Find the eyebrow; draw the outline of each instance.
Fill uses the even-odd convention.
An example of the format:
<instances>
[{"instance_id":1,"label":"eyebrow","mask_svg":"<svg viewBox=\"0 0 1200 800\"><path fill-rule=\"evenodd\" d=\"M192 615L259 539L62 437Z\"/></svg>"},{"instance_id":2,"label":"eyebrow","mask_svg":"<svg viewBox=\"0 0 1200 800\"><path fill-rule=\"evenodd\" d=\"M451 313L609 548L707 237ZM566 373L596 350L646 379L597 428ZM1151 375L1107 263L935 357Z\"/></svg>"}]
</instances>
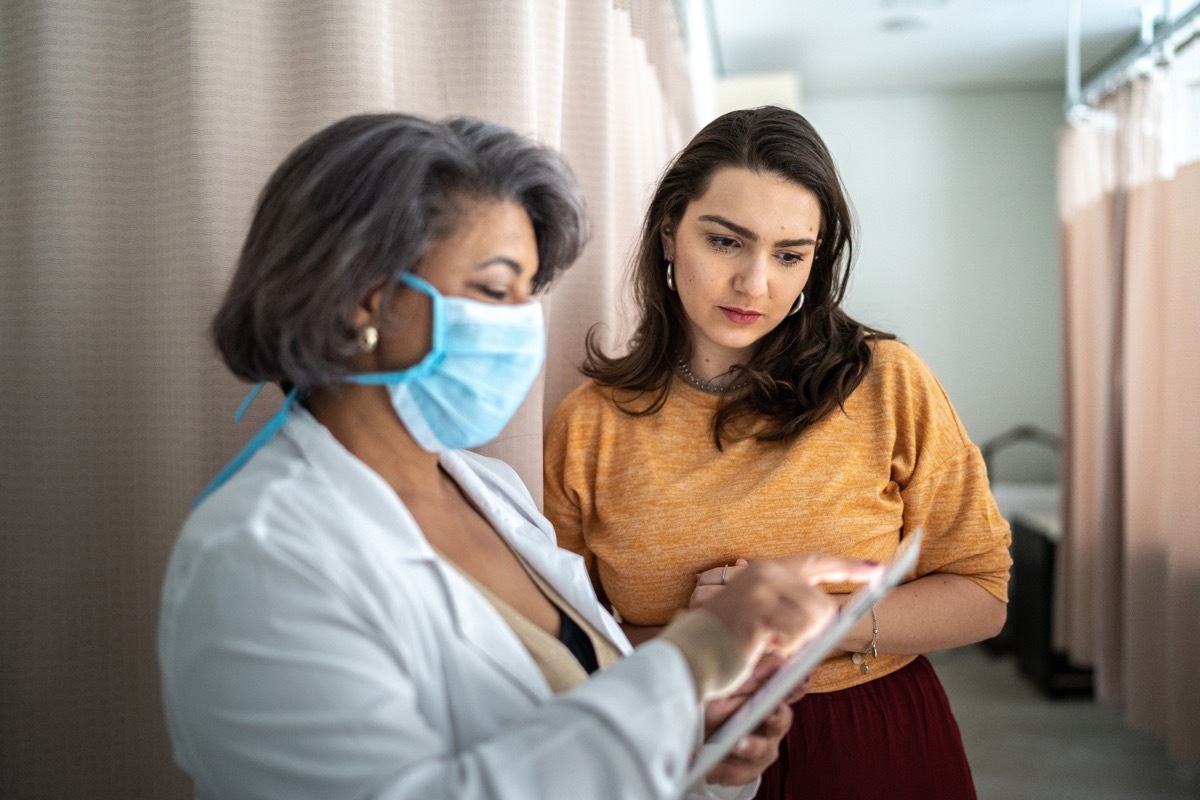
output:
<instances>
[{"instance_id":1,"label":"eyebrow","mask_svg":"<svg viewBox=\"0 0 1200 800\"><path fill-rule=\"evenodd\" d=\"M498 256L486 260L476 265L475 271L480 271L494 264L498 264L509 267L518 277L521 276L523 271L521 265L513 259L503 256Z\"/></svg>"},{"instance_id":2,"label":"eyebrow","mask_svg":"<svg viewBox=\"0 0 1200 800\"><path fill-rule=\"evenodd\" d=\"M718 215L702 215L697 218L704 222L712 222L723 226L743 237L755 242L759 241L759 236L747 228ZM790 247L816 245L816 240L811 238L779 240L773 246L780 247Z\"/></svg>"}]
</instances>

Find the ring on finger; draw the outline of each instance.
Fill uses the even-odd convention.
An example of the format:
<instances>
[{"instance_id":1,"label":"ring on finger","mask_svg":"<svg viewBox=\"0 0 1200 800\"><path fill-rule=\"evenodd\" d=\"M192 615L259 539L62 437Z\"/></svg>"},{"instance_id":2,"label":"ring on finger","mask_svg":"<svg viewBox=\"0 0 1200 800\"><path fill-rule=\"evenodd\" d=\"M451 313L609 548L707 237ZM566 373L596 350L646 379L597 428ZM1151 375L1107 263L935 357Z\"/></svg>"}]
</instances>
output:
<instances>
[{"instance_id":1,"label":"ring on finger","mask_svg":"<svg viewBox=\"0 0 1200 800\"><path fill-rule=\"evenodd\" d=\"M723 566L722 572L720 577L720 581L721 585L725 585L727 582L727 572L729 568L728 564Z\"/></svg>"}]
</instances>

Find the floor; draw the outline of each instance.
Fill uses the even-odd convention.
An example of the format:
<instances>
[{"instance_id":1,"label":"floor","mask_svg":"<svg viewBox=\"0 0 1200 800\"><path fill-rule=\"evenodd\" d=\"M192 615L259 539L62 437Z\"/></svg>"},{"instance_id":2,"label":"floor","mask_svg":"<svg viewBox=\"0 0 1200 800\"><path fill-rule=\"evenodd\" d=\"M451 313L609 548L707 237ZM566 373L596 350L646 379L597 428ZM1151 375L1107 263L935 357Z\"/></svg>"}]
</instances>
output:
<instances>
[{"instance_id":1,"label":"floor","mask_svg":"<svg viewBox=\"0 0 1200 800\"><path fill-rule=\"evenodd\" d=\"M1127 728L1118 710L1083 699L1048 700L1020 675L1011 657L994 656L977 645L939 653L929 656L944 684L960 726L980 800L1200 800L1200 775L1168 759L1161 740Z\"/></svg>"}]
</instances>

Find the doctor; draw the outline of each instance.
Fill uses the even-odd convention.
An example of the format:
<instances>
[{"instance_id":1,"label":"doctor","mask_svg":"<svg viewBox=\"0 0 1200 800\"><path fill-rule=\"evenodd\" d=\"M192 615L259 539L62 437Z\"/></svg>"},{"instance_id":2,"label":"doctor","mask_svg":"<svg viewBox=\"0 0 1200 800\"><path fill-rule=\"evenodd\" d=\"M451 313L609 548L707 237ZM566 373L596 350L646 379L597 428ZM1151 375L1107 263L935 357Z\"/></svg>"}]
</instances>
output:
<instances>
[{"instance_id":1,"label":"doctor","mask_svg":"<svg viewBox=\"0 0 1200 800\"><path fill-rule=\"evenodd\" d=\"M766 650L791 651L835 611L816 583L869 578L875 567L844 559L819 557L753 564L704 607L680 614L660 638L635 651L598 602L579 557L556 548L554 533L514 473L503 463L464 450L497 436L540 372L546 344L541 312L532 295L578 257L586 237L585 204L570 172L557 155L501 127L465 118L435 123L397 113L350 117L314 135L285 160L265 187L228 292L212 329L223 361L241 379L279 385L285 394L282 409L200 498L175 547L164 585L159 644L166 715L177 761L194 779L199 798L671 798L683 793L682 777L704 726L715 726L737 706L736 694ZM712 774L698 796L748 797L791 720L785 705Z\"/></svg>"}]
</instances>

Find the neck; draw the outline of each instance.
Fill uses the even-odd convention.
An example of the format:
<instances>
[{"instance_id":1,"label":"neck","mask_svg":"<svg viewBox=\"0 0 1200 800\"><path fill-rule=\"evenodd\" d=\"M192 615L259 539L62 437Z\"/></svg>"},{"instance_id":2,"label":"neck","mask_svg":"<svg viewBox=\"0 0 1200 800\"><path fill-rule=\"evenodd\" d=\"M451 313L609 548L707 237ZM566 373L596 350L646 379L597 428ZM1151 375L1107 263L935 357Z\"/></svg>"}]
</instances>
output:
<instances>
[{"instance_id":1,"label":"neck","mask_svg":"<svg viewBox=\"0 0 1200 800\"><path fill-rule=\"evenodd\" d=\"M732 367L726 367L723 371L704 377L689 361L681 356L677 358L675 368L677 372L684 381L693 387L709 394L720 394L730 387L735 387L741 385L741 379L729 371ZM713 373L712 369L707 369L704 373Z\"/></svg>"},{"instance_id":2,"label":"neck","mask_svg":"<svg viewBox=\"0 0 1200 800\"><path fill-rule=\"evenodd\" d=\"M313 390L308 402L309 411L351 453L383 478L399 494L432 492L439 488L438 454L429 452L420 447L398 418L391 404L386 387L369 385L347 384L333 388Z\"/></svg>"},{"instance_id":3,"label":"neck","mask_svg":"<svg viewBox=\"0 0 1200 800\"><path fill-rule=\"evenodd\" d=\"M677 365L677 368L686 379L689 371L698 381L721 390L736 382L738 378L731 370L736 366L747 363L753 355L754 347L731 348L723 347L704 337L695 337L692 343L690 354L686 361L686 370Z\"/></svg>"}]
</instances>

